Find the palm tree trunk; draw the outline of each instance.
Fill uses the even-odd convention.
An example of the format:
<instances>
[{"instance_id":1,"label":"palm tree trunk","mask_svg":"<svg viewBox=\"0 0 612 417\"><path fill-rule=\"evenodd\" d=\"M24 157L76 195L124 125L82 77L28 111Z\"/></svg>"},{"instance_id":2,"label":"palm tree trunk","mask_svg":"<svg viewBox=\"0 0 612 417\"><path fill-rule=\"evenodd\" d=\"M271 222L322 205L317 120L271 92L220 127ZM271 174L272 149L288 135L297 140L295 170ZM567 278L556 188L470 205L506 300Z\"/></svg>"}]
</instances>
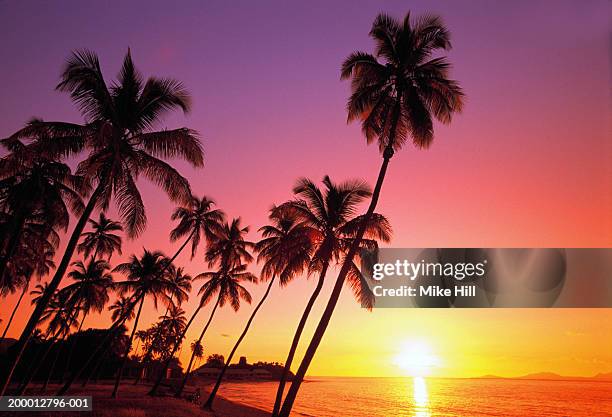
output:
<instances>
[{"instance_id":1,"label":"palm tree trunk","mask_svg":"<svg viewBox=\"0 0 612 417\"><path fill-rule=\"evenodd\" d=\"M169 261L164 270L170 266L178 256L191 240L192 239L194 234L195 234L195 230L191 232L191 233L185 241L179 248L177 251Z\"/></svg>"},{"instance_id":2,"label":"palm tree trunk","mask_svg":"<svg viewBox=\"0 0 612 417\"><path fill-rule=\"evenodd\" d=\"M61 329L59 329L53 336L51 340L50 344L44 352L42 356L37 360L35 359L31 366L26 373L25 377L17 391L16 395L22 395L25 391L34 377L39 373L40 369L56 342L58 342L58 338L60 337Z\"/></svg>"},{"instance_id":3,"label":"palm tree trunk","mask_svg":"<svg viewBox=\"0 0 612 417\"><path fill-rule=\"evenodd\" d=\"M180 386L175 395L178 399L181 395L187 382L193 363L195 355L195 351L192 353L188 367L186 370L185 375ZM198 340L199 344L203 338L212 320L221 298L220 294L218 299L205 326L202 331Z\"/></svg>"},{"instance_id":4,"label":"palm tree trunk","mask_svg":"<svg viewBox=\"0 0 612 417\"><path fill-rule=\"evenodd\" d=\"M152 345L143 358L142 367L135 380L133 385L137 385L140 381L143 374L146 370L146 367L151 360L152 356ZM166 318L168 314L170 304L172 304L174 293L171 296L162 320ZM159 340L161 330L159 327L152 342L153 344L157 340ZM187 242L185 242L179 251L185 246ZM169 266L172 262L172 260L168 264ZM173 259L177 256L174 257Z\"/></svg>"},{"instance_id":5,"label":"palm tree trunk","mask_svg":"<svg viewBox=\"0 0 612 417\"><path fill-rule=\"evenodd\" d=\"M89 382L92 377L93 377L94 384L98 382L101 370L101 366L105 359L107 355L108 351L108 346L102 353L98 361L94 366L91 371L85 379L84 377L81 387L86 387Z\"/></svg>"},{"instance_id":6,"label":"palm tree trunk","mask_svg":"<svg viewBox=\"0 0 612 417\"><path fill-rule=\"evenodd\" d=\"M113 391L111 397L113 398L117 398L119 386L121 381L123 371L128 360L130 349L131 351L131 346L138 324L139 319L144 302L144 294L141 298L139 306L130 337L127 344L125 353L122 362L121 366L117 374Z\"/></svg>"},{"instance_id":7,"label":"palm tree trunk","mask_svg":"<svg viewBox=\"0 0 612 417\"><path fill-rule=\"evenodd\" d=\"M68 333L65 333L58 342L57 351L46 378L45 382L42 387L40 393L45 393L48 387L48 385L52 377L57 361L59 358L62 348L60 344L64 341Z\"/></svg>"},{"instance_id":8,"label":"palm tree trunk","mask_svg":"<svg viewBox=\"0 0 612 417\"><path fill-rule=\"evenodd\" d=\"M203 305L199 305L191 317L177 342L174 346L172 351L165 363L152 388L148 394L152 396L157 394L157 390L158 390L161 383L164 378L171 361L174 356L176 352L182 344L182 340L185 338L187 330L188 330L197 315L201 309Z\"/></svg>"},{"instance_id":9,"label":"palm tree trunk","mask_svg":"<svg viewBox=\"0 0 612 417\"><path fill-rule=\"evenodd\" d=\"M79 240L82 232L87 222L97 203L98 199L102 192L104 183L100 182L89 199L88 203L74 229L59 265L52 279L49 283L47 290L41 296L21 335L16 348L16 355L10 367L0 390L0 396L3 396L9 386L16 367L21 359L27 345L40 319L52 296L57 289L63 278Z\"/></svg>"},{"instance_id":10,"label":"palm tree trunk","mask_svg":"<svg viewBox=\"0 0 612 417\"><path fill-rule=\"evenodd\" d=\"M277 416L280 409L285 386L298 345L303 331L312 308L322 289L324 283L324 279L330 262L326 262L323 266L316 287L309 300L303 313L293 338L292 342L279 383L272 415L273 417Z\"/></svg>"},{"instance_id":11,"label":"palm tree trunk","mask_svg":"<svg viewBox=\"0 0 612 417\"><path fill-rule=\"evenodd\" d=\"M268 296L273 284L276 277L274 276L271 280L262 298L257 305L253 311L242 333L235 344L222 370L217 379L216 383L207 400L203 407L207 409L212 409L212 405L215 398L217 392L221 384L224 375L227 370L236 351L243 339L246 335L253 320L258 311Z\"/></svg>"},{"instance_id":12,"label":"palm tree trunk","mask_svg":"<svg viewBox=\"0 0 612 417\"><path fill-rule=\"evenodd\" d=\"M30 285L26 284L23 289L19 298L16 304L13 309L9 319L6 327L3 332L1 339L4 339L10 326L18 308L29 286Z\"/></svg>"},{"instance_id":13,"label":"palm tree trunk","mask_svg":"<svg viewBox=\"0 0 612 417\"><path fill-rule=\"evenodd\" d=\"M98 355L102 349L107 349L107 345L114 336L116 331L125 323L129 314L127 311L124 315L119 317L111 326L108 330L102 342L98 344L89 357L83 364L58 391L55 395L64 395L72 385L89 366Z\"/></svg>"},{"instance_id":14,"label":"palm tree trunk","mask_svg":"<svg viewBox=\"0 0 612 417\"><path fill-rule=\"evenodd\" d=\"M60 382L63 383L68 373L71 360L74 350L76 343L76 335L80 333L82 329L83 324L88 313L87 310L84 314L82 319L70 345L63 374L62 375Z\"/></svg>"},{"instance_id":15,"label":"palm tree trunk","mask_svg":"<svg viewBox=\"0 0 612 417\"><path fill-rule=\"evenodd\" d=\"M322 316L291 385L280 412L280 417L289 417L290 413L298 392L309 366L324 335L340 295L347 274L352 264L355 255L359 247L369 221L376 207L380 194L382 186L389 162L393 154L393 148L385 148L383 156L383 160L370 204L342 266L325 309Z\"/></svg>"},{"instance_id":16,"label":"palm tree trunk","mask_svg":"<svg viewBox=\"0 0 612 417\"><path fill-rule=\"evenodd\" d=\"M5 255L0 258L0 289L4 287L5 275L8 263L16 252L20 242L22 233L26 220L26 214L27 210L23 209L18 209L17 212L15 225L10 233L6 248L2 248Z\"/></svg>"}]
</instances>

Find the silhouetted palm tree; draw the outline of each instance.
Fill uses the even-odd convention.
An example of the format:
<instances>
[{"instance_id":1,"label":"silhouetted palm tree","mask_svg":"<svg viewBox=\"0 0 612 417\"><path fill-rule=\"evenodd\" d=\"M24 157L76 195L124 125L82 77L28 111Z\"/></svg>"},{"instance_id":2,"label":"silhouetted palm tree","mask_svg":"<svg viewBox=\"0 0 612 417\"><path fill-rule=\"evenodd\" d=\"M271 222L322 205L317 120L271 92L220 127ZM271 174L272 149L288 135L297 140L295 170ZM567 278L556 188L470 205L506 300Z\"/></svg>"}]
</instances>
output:
<instances>
[{"instance_id":1,"label":"silhouetted palm tree","mask_svg":"<svg viewBox=\"0 0 612 417\"><path fill-rule=\"evenodd\" d=\"M160 319L161 321L168 316L173 308L175 312L183 310L178 307L186 300L191 289L192 276L184 273L183 267L177 268L170 263L165 268L170 281L175 288L175 291L172 291L165 313ZM160 338L164 328L159 325L151 336L151 342L142 360L143 372L152 358L153 351L161 341ZM134 385L138 384L142 376L142 372L140 372L134 382ZM181 339L177 336L177 342L180 346ZM170 350L173 350L173 345L170 345Z\"/></svg>"},{"instance_id":2,"label":"silhouetted palm tree","mask_svg":"<svg viewBox=\"0 0 612 417\"><path fill-rule=\"evenodd\" d=\"M220 231L225 215L221 210L212 208L215 204L213 200L206 197L199 198L192 196L187 203L176 208L172 215L172 220L179 220L179 224L171 231L170 238L173 242L186 236L188 237L171 259L172 262L191 241L191 260L195 255L202 237L209 241L213 239Z\"/></svg>"},{"instance_id":3,"label":"silhouetted palm tree","mask_svg":"<svg viewBox=\"0 0 612 417\"><path fill-rule=\"evenodd\" d=\"M245 241L244 237L248 232L250 228L241 226L241 218L234 218L231 223L223 223L208 246L205 257L210 267L212 267L216 264L219 265L219 272L223 269L229 270L234 265L251 262L253 258L249 251L255 245L251 242ZM177 344L164 364L164 366L151 390L149 391L149 395L156 395L159 387L165 375L170 364L170 361L181 345ZM179 340L183 340L187 331L200 311L210 299L210 297L204 297L207 292L201 292L200 302L186 325L184 333ZM203 333L205 332L208 326L205 326ZM213 314L216 309L217 305L213 309Z\"/></svg>"},{"instance_id":4,"label":"silhouetted palm tree","mask_svg":"<svg viewBox=\"0 0 612 417\"><path fill-rule=\"evenodd\" d=\"M280 408L285 384L307 320L316 300L320 293L330 264L341 263L353 242L356 229L363 220L363 216L356 216L359 205L371 195L370 187L362 181L354 180L336 184L327 176L323 179L324 189L319 189L315 183L308 179L298 179L293 191L298 198L281 205L277 210L287 211L311 230L309 232L314 249L310 267L311 272L318 272L319 276L317 284L307 304L296 329L277 391L273 415L277 415ZM384 216L375 213L368 222L366 229L366 239L362 239L360 243L361 247L373 249L377 247L377 240L389 241L391 232L390 225ZM356 265L351 262L352 266L348 281L356 297L365 308L371 308L373 303L373 295Z\"/></svg>"},{"instance_id":5,"label":"silhouetted palm tree","mask_svg":"<svg viewBox=\"0 0 612 417\"><path fill-rule=\"evenodd\" d=\"M1 337L4 339L11 325L15 315L22 301L25 294L28 290L33 276L39 279L43 276L47 275L50 269L54 267L53 257L55 252L51 244L46 239L44 244L38 241L34 242L30 238L29 250L19 250L17 256L20 258L16 261L15 256L11 262L16 266L13 272L12 279L5 281L5 286L0 291L3 296L10 292L14 292L21 286L21 292L17 302L14 307Z\"/></svg>"},{"instance_id":6,"label":"silhouetted palm tree","mask_svg":"<svg viewBox=\"0 0 612 417\"><path fill-rule=\"evenodd\" d=\"M257 277L251 273L246 271L247 265L241 264L234 266L229 266L221 264L220 269L214 272L205 272L200 274L193 279L207 279L198 292L201 297L201 304L207 304L217 294L217 299L209 317L197 341L200 344L206 332L214 317L217 307L222 307L228 303L235 311L239 311L241 299L250 304L252 299L250 294L247 289L243 287L242 282L248 282L257 283ZM188 379L194 360L193 352L192 354L184 377L175 395L176 397L180 397Z\"/></svg>"},{"instance_id":7,"label":"silhouetted palm tree","mask_svg":"<svg viewBox=\"0 0 612 417\"><path fill-rule=\"evenodd\" d=\"M95 260L95 256L90 259L86 267L82 261L73 262L74 269L67 275L76 282L64 288L59 291L60 296L65 298L68 305L79 306L83 315L77 330L77 335L81 330L87 315L92 311L101 312L109 300L108 292L112 289L114 284L112 275L108 272L110 269L110 265L107 261L101 260ZM76 342L76 337L74 337L69 349L65 365L64 376L67 373Z\"/></svg>"},{"instance_id":8,"label":"silhouetted palm tree","mask_svg":"<svg viewBox=\"0 0 612 417\"><path fill-rule=\"evenodd\" d=\"M103 212L100 212L98 221L91 219L88 220L92 228L92 231L84 232L81 236L82 240L77 249L79 253L83 253L84 258L88 258L92 254L92 260L98 259L98 257L105 258L109 262L114 252L121 254L122 238L113 232L124 230L120 223L107 218Z\"/></svg>"},{"instance_id":9,"label":"silhouetted palm tree","mask_svg":"<svg viewBox=\"0 0 612 417\"><path fill-rule=\"evenodd\" d=\"M190 347L191 347L192 354L197 360L195 368L197 368L198 365L200 361L203 356L203 347L201 343L196 340L195 340L191 343Z\"/></svg>"},{"instance_id":10,"label":"silhouetted palm tree","mask_svg":"<svg viewBox=\"0 0 612 417\"><path fill-rule=\"evenodd\" d=\"M123 357L121 366L117 374L113 391L112 397L116 399L124 368L128 359L128 355L131 349L131 345L135 334L145 298L152 297L156 309L158 304L158 299L162 299L165 303L169 302L170 297L176 294L177 289L169 279L166 269L167 260L161 252L157 251L151 252L145 249L143 255L139 258L133 254L130 258L130 261L119 265L113 270L119 272L126 274L127 280L115 283L121 294L130 292L132 298L138 306L132 330Z\"/></svg>"},{"instance_id":11,"label":"silhouetted palm tree","mask_svg":"<svg viewBox=\"0 0 612 417\"><path fill-rule=\"evenodd\" d=\"M0 240L0 288L4 288L4 283L11 271L11 263L21 247L27 250L28 246L34 246L36 242L31 240L34 234L44 240L53 229L65 230L69 222L70 209L78 216L84 209L80 195L89 189L81 176L71 175L70 167L52 158L45 150L46 141L42 137L38 136L24 143L20 138L11 137L0 141L0 145L11 152L0 160L0 211L2 215L2 236ZM27 223L33 224L29 229L30 233L26 237ZM34 224L39 226L33 230Z\"/></svg>"},{"instance_id":12,"label":"silhouetted palm tree","mask_svg":"<svg viewBox=\"0 0 612 417\"><path fill-rule=\"evenodd\" d=\"M444 56L434 57L435 52L451 49L450 33L438 16L426 15L413 21L409 12L401 22L385 14L378 14L369 33L376 43L375 53L353 52L342 64L341 79L351 79L352 94L347 105L349 122L358 118L362 121L362 129L368 142L377 141L383 157L383 161L369 206L364 216L366 220L356 231L354 244L350 248L340 271L325 309L290 388L280 413L280 417L288 417L303 379L329 323L345 280L352 268L352 261L357 251L368 220L372 217L378 201L389 162L409 137L418 148L427 148L433 140L433 118L445 124L451 122L453 114L461 111L463 106L463 93L457 82L448 78L450 64Z\"/></svg>"},{"instance_id":13,"label":"silhouetted palm tree","mask_svg":"<svg viewBox=\"0 0 612 417\"><path fill-rule=\"evenodd\" d=\"M73 101L78 105L87 122L84 126L66 123L38 122L19 132L16 138L43 133L54 138L49 148L61 148L59 153L77 153L87 148L90 152L87 158L78 165L77 173L85 177L95 187L71 235L57 269L50 283L50 292L44 295L25 327L20 338L16 356L0 393L3 395L26 345L53 292L57 289L63 278L86 223L96 206L105 211L114 195L128 237L138 236L144 229L146 222L144 205L135 180L139 176L145 177L164 189L172 201L187 202L191 195L189 184L173 167L159 158L181 158L196 166L203 166L203 152L195 131L185 128L170 130L152 131L153 126L168 112L176 109L189 110L190 100L188 93L181 83L169 78L150 78L145 81L135 68L129 50L126 55L117 81L110 88L105 82L96 53L84 50L72 54L65 67L57 90L69 92Z\"/></svg>"},{"instance_id":14,"label":"silhouetted palm tree","mask_svg":"<svg viewBox=\"0 0 612 417\"><path fill-rule=\"evenodd\" d=\"M42 391L46 390L47 386L55 367L61 348L61 344L69 333L71 328L76 326L78 316L80 311L78 306L74 307L67 303L65 297L56 292L41 317L40 325L47 323L46 334L46 338L49 343L41 358L33 361L29 372L26 372L26 377L17 392L17 395L22 395L28 387L31 381L39 372L41 366L55 346L57 351L55 356L51 363L47 378L42 388ZM48 284L36 285L38 286L30 293L37 296L33 298L32 303L39 303L43 296L45 291L48 291Z\"/></svg>"},{"instance_id":15,"label":"silhouetted palm tree","mask_svg":"<svg viewBox=\"0 0 612 417\"><path fill-rule=\"evenodd\" d=\"M313 236L311 228L298 221L290 210L283 210L273 207L269 217L272 224L260 228L263 238L255 245L255 249L258 253L258 262L263 262L261 280L269 280L268 286L263 296L253 311L244 329L231 351L218 377L215 385L205 405L207 408L211 408L217 392L234 355L248 331L258 311L267 298L277 277L279 277L280 286L286 286L295 276L304 272L310 264L313 245L311 240Z\"/></svg>"}]
</instances>

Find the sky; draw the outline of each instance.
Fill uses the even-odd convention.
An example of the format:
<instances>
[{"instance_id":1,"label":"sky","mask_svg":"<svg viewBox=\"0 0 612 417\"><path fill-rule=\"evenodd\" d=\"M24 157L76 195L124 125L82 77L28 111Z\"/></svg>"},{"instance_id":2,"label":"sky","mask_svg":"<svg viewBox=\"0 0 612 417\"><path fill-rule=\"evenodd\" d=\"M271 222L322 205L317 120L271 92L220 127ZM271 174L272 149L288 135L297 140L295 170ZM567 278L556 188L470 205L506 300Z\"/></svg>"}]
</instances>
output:
<instances>
[{"instance_id":1,"label":"sky","mask_svg":"<svg viewBox=\"0 0 612 417\"><path fill-rule=\"evenodd\" d=\"M189 127L200 131L205 151L205 167L198 171L179 161L175 166L190 180L194 194L212 197L230 217L239 216L252 227L249 237L254 241L271 205L291 198L291 187L299 176L319 180L327 173L336 181L359 177L374 183L381 160L376 146L367 146L357 123L347 125L345 107L350 85L338 79L341 61L353 50L373 51L368 32L375 15L382 10L399 18L405 14L440 13L452 34L452 77L459 81L466 94L465 110L448 126L436 125L434 145L425 152L407 146L392 159L377 211L388 216L394 230L392 247L612 247L612 151L610 113L610 4L607 0L494 2L470 0L464 2L442 1L323 2L161 2L0 2L0 76L3 98L0 102L0 137L8 136L34 115L48 120L83 121L68 95L54 91L63 64L72 49L87 48L98 53L107 81L117 73L128 48L143 75L170 76L182 81L193 95L193 112L168 116L158 128ZM612 337L612 310L377 310L366 312L345 291L309 373L315 375L391 376L403 373L393 361L405 344L422 343L440 359L434 374L442 376L509 375L549 370L573 376L612 371L612 353L602 348ZM275 287L238 352L250 360L284 361L294 329L316 281L300 278L283 290ZM178 245L168 242L173 204L154 185L139 182L147 209L148 229L137 241L125 242L122 259L145 248L173 253ZM227 355L252 309L245 304L239 313L221 309L204 341L205 352ZM303 339L308 341L331 288L329 278ZM206 270L201 253L192 262L186 253L177 259L193 275ZM8 335L17 338L31 308L23 305ZM149 325L161 314L148 301L140 329ZM189 343L197 337L209 312L207 308L187 336ZM108 326L108 314L88 318L84 327ZM197 303L197 284L184 308L189 314ZM2 301L3 318L18 298L13 295ZM255 301L264 293L262 286L251 288ZM181 361L188 361L188 349L182 349Z\"/></svg>"}]
</instances>

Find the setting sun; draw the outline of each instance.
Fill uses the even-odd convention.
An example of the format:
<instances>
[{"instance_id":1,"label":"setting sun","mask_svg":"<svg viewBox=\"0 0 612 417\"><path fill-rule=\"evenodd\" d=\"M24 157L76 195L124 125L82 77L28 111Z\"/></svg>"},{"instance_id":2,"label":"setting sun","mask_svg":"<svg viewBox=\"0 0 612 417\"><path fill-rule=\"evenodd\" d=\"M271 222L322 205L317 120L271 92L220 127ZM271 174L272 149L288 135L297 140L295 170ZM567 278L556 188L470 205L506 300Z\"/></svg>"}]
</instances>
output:
<instances>
[{"instance_id":1,"label":"setting sun","mask_svg":"<svg viewBox=\"0 0 612 417\"><path fill-rule=\"evenodd\" d=\"M426 342L420 341L405 341L400 346L398 354L394 358L394 363L407 373L410 376L426 376L430 375L433 369L440 366L440 360L433 352L431 348Z\"/></svg>"}]
</instances>

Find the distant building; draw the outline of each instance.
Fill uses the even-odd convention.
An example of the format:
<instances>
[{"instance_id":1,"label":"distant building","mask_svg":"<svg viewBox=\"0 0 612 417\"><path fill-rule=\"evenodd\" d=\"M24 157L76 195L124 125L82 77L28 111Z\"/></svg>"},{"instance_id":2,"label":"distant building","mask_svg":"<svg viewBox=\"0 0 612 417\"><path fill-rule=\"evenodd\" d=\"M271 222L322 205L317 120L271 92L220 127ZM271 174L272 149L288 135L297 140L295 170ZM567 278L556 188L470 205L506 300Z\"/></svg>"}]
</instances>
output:
<instances>
[{"instance_id":1,"label":"distant building","mask_svg":"<svg viewBox=\"0 0 612 417\"><path fill-rule=\"evenodd\" d=\"M229 380L259 380L272 379L272 374L267 370L260 366L249 364L246 357L242 356L237 364L230 365L223 377ZM192 372L193 375L199 377L209 379L216 379L219 375L222 369L222 367L216 364L211 365L207 363Z\"/></svg>"}]
</instances>

